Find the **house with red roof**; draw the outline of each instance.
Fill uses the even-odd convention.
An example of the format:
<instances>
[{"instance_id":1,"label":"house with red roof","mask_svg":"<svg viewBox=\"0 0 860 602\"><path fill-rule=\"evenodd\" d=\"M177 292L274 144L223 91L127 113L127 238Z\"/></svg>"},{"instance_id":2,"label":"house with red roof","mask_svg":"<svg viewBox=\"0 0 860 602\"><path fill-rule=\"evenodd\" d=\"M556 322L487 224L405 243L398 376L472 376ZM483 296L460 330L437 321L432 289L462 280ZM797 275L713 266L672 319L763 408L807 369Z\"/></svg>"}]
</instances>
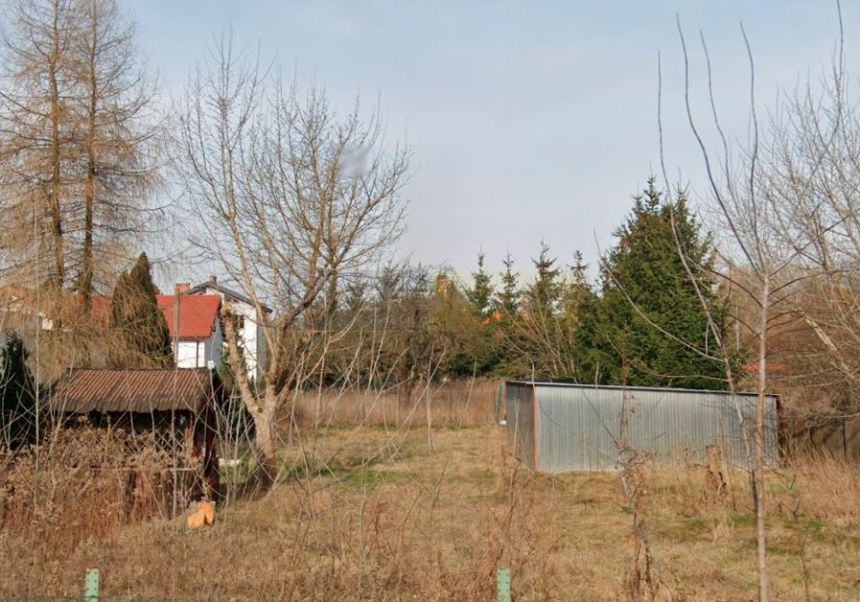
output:
<instances>
[{"instance_id":1,"label":"house with red roof","mask_svg":"<svg viewBox=\"0 0 860 602\"><path fill-rule=\"evenodd\" d=\"M167 324L173 346L174 357L179 368L220 368L223 360L223 334L220 316L222 301L218 295L186 295L180 290L178 295L156 294L157 305L162 312ZM112 297L99 295L92 297L92 310L95 317L106 327L109 321Z\"/></svg>"},{"instance_id":2,"label":"house with red roof","mask_svg":"<svg viewBox=\"0 0 860 602\"><path fill-rule=\"evenodd\" d=\"M211 276L209 280L192 287L187 283L176 284L177 289L182 295L183 299L214 296L220 298L224 308L228 310L236 319L237 337L249 378L256 379L261 377L266 366L267 360L267 346L260 313L270 314L272 309L262 304L258 304L240 291L220 283L215 276Z\"/></svg>"},{"instance_id":3,"label":"house with red roof","mask_svg":"<svg viewBox=\"0 0 860 602\"><path fill-rule=\"evenodd\" d=\"M222 306L230 301L222 294L205 290L189 291L187 285L177 285L176 294L156 294L157 304L165 318L173 345L173 353L178 368L220 368L224 357L224 341L221 318ZM55 329L54 321L43 312L30 309L36 303L32 301L33 294L20 287L0 287L0 322L7 326L17 324L23 320L39 319L43 330ZM99 325L106 328L110 321L112 297L105 295L95 295L91 298L92 316ZM73 314L80 311L80 298L73 294L72 302L67 304L69 322ZM253 343L257 342L250 334L256 335L255 325L251 320L241 334ZM258 365L255 361L249 370L249 375L254 376ZM256 345L248 346L256 351ZM256 353L251 358L257 359Z\"/></svg>"},{"instance_id":4,"label":"house with red roof","mask_svg":"<svg viewBox=\"0 0 860 602\"><path fill-rule=\"evenodd\" d=\"M164 316L167 323L174 349L174 357L179 368L219 368L223 360L223 335L220 316L221 310L221 298L217 295L162 295L157 295L157 303Z\"/></svg>"},{"instance_id":5,"label":"house with red roof","mask_svg":"<svg viewBox=\"0 0 860 602\"><path fill-rule=\"evenodd\" d=\"M171 338L174 357L179 368L220 368L223 360L223 334L220 317L222 301L218 295L207 295L185 296L180 289L179 294L170 295L164 294L156 295L157 304L164 316ZM93 316L106 327L109 322L111 309L112 297L103 295L91 297Z\"/></svg>"}]
</instances>

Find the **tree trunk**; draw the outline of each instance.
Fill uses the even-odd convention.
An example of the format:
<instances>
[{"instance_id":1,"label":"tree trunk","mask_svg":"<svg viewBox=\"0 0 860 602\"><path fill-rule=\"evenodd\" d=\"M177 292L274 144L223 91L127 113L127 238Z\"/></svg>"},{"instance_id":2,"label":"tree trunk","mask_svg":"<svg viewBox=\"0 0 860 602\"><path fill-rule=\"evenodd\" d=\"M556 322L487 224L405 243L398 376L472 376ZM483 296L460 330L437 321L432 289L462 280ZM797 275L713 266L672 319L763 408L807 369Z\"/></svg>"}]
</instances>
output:
<instances>
[{"instance_id":1,"label":"tree trunk","mask_svg":"<svg viewBox=\"0 0 860 602\"><path fill-rule=\"evenodd\" d=\"M277 441L274 421L277 404L277 396L274 384L267 383L262 401L259 399L248 378L247 370L238 341L232 315L225 311L223 318L225 339L227 343L228 351L227 359L234 376L243 403L253 419L255 428L255 448L256 464L255 473L250 480L253 487L265 491L274 484L277 473Z\"/></svg>"},{"instance_id":2,"label":"tree trunk","mask_svg":"<svg viewBox=\"0 0 860 602\"><path fill-rule=\"evenodd\" d=\"M766 517L764 505L764 471L765 467L764 448L764 431L765 413L767 398L766 394L767 382L767 336L770 287L769 279L765 277L762 287L760 320L758 370L758 396L756 422L754 434L755 452L755 463L753 479L756 516L757 564L759 583L759 602L769 602L769 584L767 564L765 522Z\"/></svg>"},{"instance_id":3,"label":"tree trunk","mask_svg":"<svg viewBox=\"0 0 860 602\"><path fill-rule=\"evenodd\" d=\"M91 300L94 268L93 247L93 220L96 191L96 163L95 142L97 138L96 123L97 102L99 95L98 85L96 79L96 42L98 38L98 22L94 12L92 21L91 42L89 49L87 69L88 77L89 99L87 113L87 130L86 135L87 169L84 186L84 239L82 253L80 277L78 283L78 293L82 296L84 313L88 318L91 308Z\"/></svg>"},{"instance_id":4,"label":"tree trunk","mask_svg":"<svg viewBox=\"0 0 860 602\"><path fill-rule=\"evenodd\" d=\"M256 464L255 473L253 479L255 486L263 490L269 489L275 482L278 470L277 463L277 452L278 448L274 420L274 413L268 409L272 407L265 398L261 411L252 413L255 429Z\"/></svg>"},{"instance_id":5,"label":"tree trunk","mask_svg":"<svg viewBox=\"0 0 860 602\"><path fill-rule=\"evenodd\" d=\"M48 68L48 79L50 99L51 143L51 173L49 197L49 212L51 219L51 230L54 261L54 270L51 281L56 291L61 290L64 283L65 276L63 250L63 229L60 203L61 173L61 162L62 158L60 150L61 142L60 126L61 112L58 83L57 67L59 59L59 16L58 11L55 7L53 18L52 39L53 45Z\"/></svg>"}]
</instances>

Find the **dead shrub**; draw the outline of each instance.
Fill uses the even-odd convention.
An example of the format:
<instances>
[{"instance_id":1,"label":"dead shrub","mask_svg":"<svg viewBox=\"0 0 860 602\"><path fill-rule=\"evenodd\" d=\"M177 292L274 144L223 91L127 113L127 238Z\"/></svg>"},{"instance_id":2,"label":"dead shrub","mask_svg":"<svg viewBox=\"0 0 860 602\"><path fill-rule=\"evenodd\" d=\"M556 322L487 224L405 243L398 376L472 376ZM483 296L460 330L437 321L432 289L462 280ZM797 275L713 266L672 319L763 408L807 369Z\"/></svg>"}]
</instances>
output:
<instances>
[{"instance_id":1,"label":"dead shrub","mask_svg":"<svg viewBox=\"0 0 860 602\"><path fill-rule=\"evenodd\" d=\"M6 538L37 547L48 558L70 553L83 539L106 537L125 524L157 517L167 518L184 508L199 482L200 467L198 460L160 448L145 434L133 435L123 431L82 427L58 429L43 444L5 457L0 468L0 530Z\"/></svg>"}]
</instances>

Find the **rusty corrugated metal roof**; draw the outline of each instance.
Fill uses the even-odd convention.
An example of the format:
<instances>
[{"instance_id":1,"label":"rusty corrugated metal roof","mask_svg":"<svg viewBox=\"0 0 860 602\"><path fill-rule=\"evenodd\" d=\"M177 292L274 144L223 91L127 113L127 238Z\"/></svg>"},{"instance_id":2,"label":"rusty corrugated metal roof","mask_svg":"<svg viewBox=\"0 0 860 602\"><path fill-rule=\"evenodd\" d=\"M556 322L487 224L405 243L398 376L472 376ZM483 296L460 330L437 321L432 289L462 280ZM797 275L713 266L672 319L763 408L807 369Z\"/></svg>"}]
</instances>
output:
<instances>
[{"instance_id":1,"label":"rusty corrugated metal roof","mask_svg":"<svg viewBox=\"0 0 860 602\"><path fill-rule=\"evenodd\" d=\"M53 412L84 413L93 411L102 412L130 412L147 413L153 411L186 410L198 411L216 394L217 378L208 368L194 369L128 370L103 370L81 369L74 370L56 386L49 400L49 406Z\"/></svg>"}]
</instances>

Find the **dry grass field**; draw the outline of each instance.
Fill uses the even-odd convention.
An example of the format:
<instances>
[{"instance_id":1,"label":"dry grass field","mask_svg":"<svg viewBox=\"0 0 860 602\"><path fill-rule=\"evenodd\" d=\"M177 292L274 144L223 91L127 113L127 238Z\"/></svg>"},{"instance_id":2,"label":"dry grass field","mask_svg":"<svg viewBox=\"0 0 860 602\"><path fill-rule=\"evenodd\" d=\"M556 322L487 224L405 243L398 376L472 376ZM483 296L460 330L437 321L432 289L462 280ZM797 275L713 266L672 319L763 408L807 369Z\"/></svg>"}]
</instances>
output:
<instances>
[{"instance_id":1,"label":"dry grass field","mask_svg":"<svg viewBox=\"0 0 860 602\"><path fill-rule=\"evenodd\" d=\"M420 421L400 428L377 423L366 426L325 425L299 432L285 458L286 481L260 500L240 500L219 511L215 526L188 533L181 518L140 522L86 538L69 549L33 539L22 529L0 529L0 598L38 598L80 595L86 568L99 567L106 599L303 600L492 600L496 568L512 569L514 600L627 600L638 586L631 566L634 550L633 515L621 492L618 473L547 475L532 473L504 453L503 431L485 419L484 425L441 420L430 431ZM756 594L754 522L744 473L731 473L728 495L716 499L708 492L701 466L675 470L646 468L639 473L639 507L653 554L656 600L752 600ZM833 460L803 460L768 478L770 561L774 595L780 600L860 600L860 471ZM61 521L75 521L95 508L62 509ZM480 403L489 416L491 399L482 394Z\"/></svg>"}]
</instances>

